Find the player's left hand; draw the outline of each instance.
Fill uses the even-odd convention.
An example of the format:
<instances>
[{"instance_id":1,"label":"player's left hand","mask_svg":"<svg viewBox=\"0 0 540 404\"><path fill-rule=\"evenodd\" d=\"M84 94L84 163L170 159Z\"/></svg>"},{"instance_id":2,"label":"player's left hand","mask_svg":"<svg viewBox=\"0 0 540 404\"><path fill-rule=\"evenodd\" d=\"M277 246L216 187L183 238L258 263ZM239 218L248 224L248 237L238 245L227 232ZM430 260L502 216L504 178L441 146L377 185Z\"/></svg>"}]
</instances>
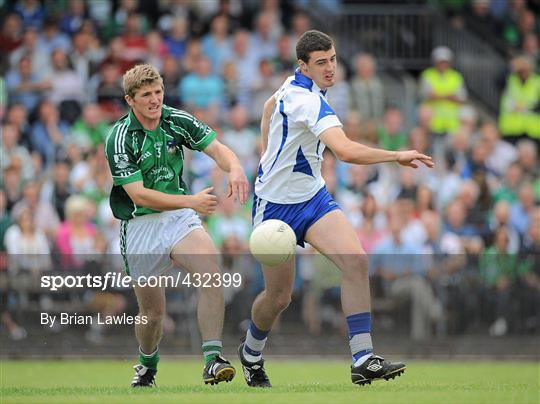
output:
<instances>
[{"instance_id":1,"label":"player's left hand","mask_svg":"<svg viewBox=\"0 0 540 404\"><path fill-rule=\"evenodd\" d=\"M240 201L241 204L245 204L247 200L248 196L248 191L249 187L248 182L243 169L239 166L234 166L231 170L228 177L228 193L227 197L233 196L235 201Z\"/></svg>"},{"instance_id":2,"label":"player's left hand","mask_svg":"<svg viewBox=\"0 0 540 404\"><path fill-rule=\"evenodd\" d=\"M416 160L421 162L425 165L430 168L435 167L433 162L432 157L418 152L415 150L408 150L406 151L398 151L397 161L400 165L414 168L418 168L418 164L414 161Z\"/></svg>"}]
</instances>

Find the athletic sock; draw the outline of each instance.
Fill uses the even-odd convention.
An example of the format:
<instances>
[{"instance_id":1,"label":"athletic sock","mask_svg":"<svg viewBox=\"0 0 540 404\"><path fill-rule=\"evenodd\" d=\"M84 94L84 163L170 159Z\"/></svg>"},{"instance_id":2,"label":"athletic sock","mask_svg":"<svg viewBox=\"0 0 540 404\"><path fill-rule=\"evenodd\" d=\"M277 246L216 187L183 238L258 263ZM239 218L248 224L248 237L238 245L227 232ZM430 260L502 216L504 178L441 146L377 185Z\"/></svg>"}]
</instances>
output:
<instances>
[{"instance_id":1,"label":"athletic sock","mask_svg":"<svg viewBox=\"0 0 540 404\"><path fill-rule=\"evenodd\" d=\"M351 351L353 366L359 366L372 355L373 349L370 332L371 332L371 312L366 312L364 313L359 313L351 315L346 318L349 330L349 343Z\"/></svg>"},{"instance_id":2,"label":"athletic sock","mask_svg":"<svg viewBox=\"0 0 540 404\"><path fill-rule=\"evenodd\" d=\"M139 348L139 358L140 364L148 368L153 369L157 369L157 365L159 361L160 358L159 353L159 349L157 346L153 353L148 354L144 353L141 348L140 346Z\"/></svg>"},{"instance_id":3,"label":"athletic sock","mask_svg":"<svg viewBox=\"0 0 540 404\"><path fill-rule=\"evenodd\" d=\"M202 350L204 357L205 365L218 357L221 353L223 344L221 340L211 340L207 341L204 341L202 345Z\"/></svg>"},{"instance_id":4,"label":"athletic sock","mask_svg":"<svg viewBox=\"0 0 540 404\"><path fill-rule=\"evenodd\" d=\"M268 335L270 331L265 331L261 330L251 321L248 331L247 331L242 354L244 358L249 362L254 363L259 361L262 357L262 352L265 346L267 339Z\"/></svg>"}]
</instances>

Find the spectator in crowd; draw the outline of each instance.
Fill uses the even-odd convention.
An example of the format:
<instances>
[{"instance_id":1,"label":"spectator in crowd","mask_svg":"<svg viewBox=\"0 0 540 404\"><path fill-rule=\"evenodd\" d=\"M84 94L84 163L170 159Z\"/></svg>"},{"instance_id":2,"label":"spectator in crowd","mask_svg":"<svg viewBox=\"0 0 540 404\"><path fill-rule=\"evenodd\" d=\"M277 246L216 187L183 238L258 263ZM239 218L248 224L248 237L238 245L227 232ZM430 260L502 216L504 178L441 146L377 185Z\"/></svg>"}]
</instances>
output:
<instances>
[{"instance_id":1,"label":"spectator in crowd","mask_svg":"<svg viewBox=\"0 0 540 404\"><path fill-rule=\"evenodd\" d=\"M32 72L38 77L46 77L50 72L50 59L49 54L38 46L38 31L34 28L30 27L25 29L21 45L9 55L9 59L11 68L15 69L23 56L29 56L32 60Z\"/></svg>"},{"instance_id":2,"label":"spectator in crowd","mask_svg":"<svg viewBox=\"0 0 540 404\"><path fill-rule=\"evenodd\" d=\"M501 98L499 124L500 131L506 140L515 144L517 141L525 137L529 137L537 143L537 147L540 147L540 76L533 71L533 67L531 61L525 57L518 57L513 59L511 63L512 73L508 78L504 92Z\"/></svg>"},{"instance_id":3,"label":"spectator in crowd","mask_svg":"<svg viewBox=\"0 0 540 404\"><path fill-rule=\"evenodd\" d=\"M45 10L41 3L37 0L26 0L24 1L20 1L15 4L14 10L20 17L22 21L24 27L32 27L36 29L42 28L45 17Z\"/></svg>"},{"instance_id":4,"label":"spectator in crowd","mask_svg":"<svg viewBox=\"0 0 540 404\"><path fill-rule=\"evenodd\" d=\"M41 76L34 74L32 67L32 58L26 55L21 57L17 65L17 69L13 69L8 72L6 78L6 85L8 90L11 103L19 103L24 105L28 111L33 111L41 100L45 91L51 89L51 84L49 80L44 80Z\"/></svg>"},{"instance_id":5,"label":"spectator in crowd","mask_svg":"<svg viewBox=\"0 0 540 404\"><path fill-rule=\"evenodd\" d=\"M248 177L254 178L257 169L258 161L256 150L258 133L248 125L249 121L248 109L241 105L237 105L230 109L229 120L229 126L223 131L222 142L234 151L242 162L245 172Z\"/></svg>"},{"instance_id":6,"label":"spectator in crowd","mask_svg":"<svg viewBox=\"0 0 540 404\"><path fill-rule=\"evenodd\" d=\"M518 159L517 160L523 170L525 175L528 179L533 180L537 176L540 171L538 156L538 149L536 144L532 141L528 139L522 139L517 144Z\"/></svg>"},{"instance_id":7,"label":"spectator in crowd","mask_svg":"<svg viewBox=\"0 0 540 404\"><path fill-rule=\"evenodd\" d=\"M19 145L19 140L20 134L18 128L9 123L2 125L2 132L1 136L2 142L0 145L0 167L2 170L10 166L16 167L20 170L22 178L25 181L35 178L36 172L35 174L34 169L29 151L23 146Z\"/></svg>"},{"instance_id":8,"label":"spectator in crowd","mask_svg":"<svg viewBox=\"0 0 540 404\"><path fill-rule=\"evenodd\" d=\"M33 214L33 221L37 229L45 234L48 239L52 239L56 233L59 223L59 219L53 206L47 201L40 199L41 184L35 180L25 183L23 190L23 196L13 207L11 213L13 219L16 221L23 211L28 210Z\"/></svg>"},{"instance_id":9,"label":"spectator in crowd","mask_svg":"<svg viewBox=\"0 0 540 404\"><path fill-rule=\"evenodd\" d=\"M232 39L232 50L224 58L224 63L231 63L235 64L236 74L241 78L236 89L237 93L236 101L246 108L251 107L251 89L257 77L259 68L259 60L255 49L250 42L250 36L248 32L244 30L239 30L234 35Z\"/></svg>"},{"instance_id":10,"label":"spectator in crowd","mask_svg":"<svg viewBox=\"0 0 540 404\"><path fill-rule=\"evenodd\" d=\"M377 130L378 146L388 150L396 151L402 149L407 145L408 141L406 132L403 129L403 117L401 111L395 107L390 107L385 111L382 124Z\"/></svg>"},{"instance_id":11,"label":"spectator in crowd","mask_svg":"<svg viewBox=\"0 0 540 404\"><path fill-rule=\"evenodd\" d=\"M74 34L72 41L72 49L69 53L69 58L70 62L78 76L82 79L86 90L87 88L87 82L95 71L98 65L105 58L105 51L93 36L82 30L80 30Z\"/></svg>"},{"instance_id":12,"label":"spectator in crowd","mask_svg":"<svg viewBox=\"0 0 540 404\"><path fill-rule=\"evenodd\" d=\"M85 85L82 79L73 68L65 52L61 49L56 49L51 53L52 70L51 74L48 78L51 84L51 90L48 98L59 108L61 117L71 124L75 121L82 108L82 103L86 100Z\"/></svg>"},{"instance_id":13,"label":"spectator in crowd","mask_svg":"<svg viewBox=\"0 0 540 404\"><path fill-rule=\"evenodd\" d=\"M92 147L96 147L104 143L109 127L109 125L103 117L102 111L97 104L88 103L84 105L81 117L72 125L70 140L74 142L84 150L87 150Z\"/></svg>"},{"instance_id":14,"label":"spectator in crowd","mask_svg":"<svg viewBox=\"0 0 540 404\"><path fill-rule=\"evenodd\" d=\"M524 269L521 273L519 287L520 292L519 294L521 310L521 317L523 320L525 331L537 331L540 327L540 303L539 299L540 293L540 207L535 207L530 214L530 221L527 233L523 242L519 257Z\"/></svg>"},{"instance_id":15,"label":"spectator in crowd","mask_svg":"<svg viewBox=\"0 0 540 404\"><path fill-rule=\"evenodd\" d=\"M219 207L208 221L208 229L213 239L218 247L221 247L224 242L224 240L233 235L243 247L242 249L245 250L250 232L250 223L245 214L245 213L235 208L234 201L222 195L219 199Z\"/></svg>"},{"instance_id":16,"label":"spectator in crowd","mask_svg":"<svg viewBox=\"0 0 540 404\"><path fill-rule=\"evenodd\" d=\"M60 224L55 239L55 246L61 256L61 265L63 270L81 270L85 262L93 257L91 256L96 253L95 245L96 227L90 220L92 213L92 207L90 203L86 198L79 195L73 195L66 201L65 208L65 213L66 219Z\"/></svg>"},{"instance_id":17,"label":"spectator in crowd","mask_svg":"<svg viewBox=\"0 0 540 404\"><path fill-rule=\"evenodd\" d=\"M69 124L60 119L58 108L51 101L43 101L38 108L38 119L34 124L32 128L32 147L36 152L40 154L46 166L49 167L53 162L55 158L59 155L60 151L64 146L64 142L70 131Z\"/></svg>"},{"instance_id":18,"label":"spectator in crowd","mask_svg":"<svg viewBox=\"0 0 540 404\"><path fill-rule=\"evenodd\" d=\"M5 16L2 22L2 26L0 30L0 51L5 54L13 51L19 47L22 43L22 26L20 17L16 13L12 13Z\"/></svg>"},{"instance_id":19,"label":"spectator in crowd","mask_svg":"<svg viewBox=\"0 0 540 404\"><path fill-rule=\"evenodd\" d=\"M511 205L509 215L509 227L514 229L520 234L520 238L526 235L535 207L535 199L533 185L529 182L524 182L520 188L518 194L518 200Z\"/></svg>"},{"instance_id":20,"label":"spectator in crowd","mask_svg":"<svg viewBox=\"0 0 540 404\"><path fill-rule=\"evenodd\" d=\"M21 171L14 166L8 166L3 169L3 174L1 179L2 189L5 193L6 203L6 211L10 214L14 205L22 198L22 194L23 184L21 177Z\"/></svg>"},{"instance_id":21,"label":"spectator in crowd","mask_svg":"<svg viewBox=\"0 0 540 404\"><path fill-rule=\"evenodd\" d=\"M72 46L72 43L70 37L64 33L60 31L58 21L53 17L47 17L45 20L44 25L38 40L38 47L43 50L50 54L56 49L62 49L65 53L69 53Z\"/></svg>"},{"instance_id":22,"label":"spectator in crowd","mask_svg":"<svg viewBox=\"0 0 540 404\"><path fill-rule=\"evenodd\" d=\"M34 219L34 214L29 208L24 208L18 213L16 221L6 232L4 242L9 255L8 259L9 269L12 278L16 278L20 285L25 289L30 289L39 285L39 281L43 272L51 270L51 264L49 244L46 236L36 225Z\"/></svg>"},{"instance_id":23,"label":"spectator in crowd","mask_svg":"<svg viewBox=\"0 0 540 404\"><path fill-rule=\"evenodd\" d=\"M83 0L70 0L68 4L68 8L67 13L64 14L60 21L60 27L62 31L71 36L80 29L82 25L86 15L86 2Z\"/></svg>"},{"instance_id":24,"label":"spectator in crowd","mask_svg":"<svg viewBox=\"0 0 540 404\"><path fill-rule=\"evenodd\" d=\"M104 114L105 119L110 122L123 114L125 110L124 95L125 95L121 84L121 75L119 66L116 64L111 62L107 62L101 65L100 72L96 78L97 87L95 93L95 100Z\"/></svg>"},{"instance_id":25,"label":"spectator in crowd","mask_svg":"<svg viewBox=\"0 0 540 404\"><path fill-rule=\"evenodd\" d=\"M271 61L273 69L277 74L287 76L291 74L294 70L296 63L294 58L291 53L292 46L291 41L289 35L284 34L279 37L277 44L277 54Z\"/></svg>"},{"instance_id":26,"label":"spectator in crowd","mask_svg":"<svg viewBox=\"0 0 540 404\"><path fill-rule=\"evenodd\" d=\"M480 277L486 288L485 298L487 307L494 307L494 317L495 321L491 324L489 331L491 336L503 336L508 332L510 320L513 314L512 305L510 304L512 291L519 274L520 267L517 254L513 253L509 253L509 238L508 229L503 226L495 230L493 244L482 254L479 267Z\"/></svg>"},{"instance_id":27,"label":"spectator in crowd","mask_svg":"<svg viewBox=\"0 0 540 404\"><path fill-rule=\"evenodd\" d=\"M161 73L165 90L164 97L164 103L178 109L181 103L177 89L179 85L182 73L181 66L172 54L167 54L163 60L163 65Z\"/></svg>"},{"instance_id":28,"label":"spectator in crowd","mask_svg":"<svg viewBox=\"0 0 540 404\"><path fill-rule=\"evenodd\" d=\"M41 192L41 199L47 203L49 203L53 206L60 221L65 221L65 215L64 208L67 200L74 192L69 181L70 167L67 161L63 160L58 160L54 165L52 172L52 177L48 181L44 183Z\"/></svg>"},{"instance_id":29,"label":"spectator in crowd","mask_svg":"<svg viewBox=\"0 0 540 404\"><path fill-rule=\"evenodd\" d=\"M511 227L510 218L510 210L511 204L505 200L501 200L494 204L492 215L489 222L491 233L489 234L494 234L498 228L504 227L506 232L507 241L506 252L515 254L519 251L520 239L519 233L515 229Z\"/></svg>"},{"instance_id":30,"label":"spectator in crowd","mask_svg":"<svg viewBox=\"0 0 540 404\"><path fill-rule=\"evenodd\" d=\"M279 88L283 81L282 77L276 73L275 68L276 68L268 59L262 59L258 65L258 72L255 76L252 82L252 86L250 90L251 94L251 104L256 106L259 105L263 105L266 100ZM259 122L262 117L262 108L249 108L250 120L254 122ZM292 73L292 69L288 71Z\"/></svg>"},{"instance_id":31,"label":"spectator in crowd","mask_svg":"<svg viewBox=\"0 0 540 404\"><path fill-rule=\"evenodd\" d=\"M168 32L165 36L164 41L171 55L178 59L178 60L184 57L186 51L188 39L188 34L187 23L186 18L182 17L174 17L171 22L171 27L166 31Z\"/></svg>"},{"instance_id":32,"label":"spectator in crowd","mask_svg":"<svg viewBox=\"0 0 540 404\"><path fill-rule=\"evenodd\" d=\"M376 199L371 194L366 193L362 201L360 209L361 213L361 222L357 229L357 234L364 250L368 255L372 252L374 248L385 236L384 229L386 222L384 216L385 215L378 211L378 207Z\"/></svg>"},{"instance_id":33,"label":"spectator in crowd","mask_svg":"<svg viewBox=\"0 0 540 404\"><path fill-rule=\"evenodd\" d=\"M385 103L384 88L380 79L376 74L376 62L374 57L370 54L361 54L355 57L355 73L351 84L353 97L354 109L359 113L362 120L379 122L383 118Z\"/></svg>"},{"instance_id":34,"label":"spectator in crowd","mask_svg":"<svg viewBox=\"0 0 540 404\"><path fill-rule=\"evenodd\" d=\"M251 35L252 48L256 52L259 59L273 59L277 54L277 47L276 42L279 37L279 32L273 29L276 27L281 27L280 22L274 20L274 16L268 12L263 11L258 14L256 18L254 31Z\"/></svg>"},{"instance_id":35,"label":"spectator in crowd","mask_svg":"<svg viewBox=\"0 0 540 404\"><path fill-rule=\"evenodd\" d=\"M434 49L432 53L433 66L423 71L421 75L420 90L420 94L423 102L431 107L433 111L433 117L431 121L431 131L439 135L442 135L453 132L458 128L459 122L459 112L461 105L467 100L467 92L462 75L451 67L453 59L453 52L447 47L440 46Z\"/></svg>"},{"instance_id":36,"label":"spectator in crowd","mask_svg":"<svg viewBox=\"0 0 540 404\"><path fill-rule=\"evenodd\" d=\"M506 171L503 179L499 186L498 186L493 190L492 195L494 202L497 202L501 200L505 200L509 202L509 203L513 203L517 200L519 187L521 186L523 179L523 170L519 163L515 162L510 165Z\"/></svg>"},{"instance_id":37,"label":"spectator in crowd","mask_svg":"<svg viewBox=\"0 0 540 404\"><path fill-rule=\"evenodd\" d=\"M195 71L187 75L181 80L179 88L180 97L185 107L189 110L196 108L210 109L215 114L219 111L222 105L224 93L224 84L222 79L218 76L212 73L211 69L210 60L204 56L200 56L196 62Z\"/></svg>"},{"instance_id":38,"label":"spectator in crowd","mask_svg":"<svg viewBox=\"0 0 540 404\"><path fill-rule=\"evenodd\" d=\"M226 60L227 55L229 55L231 47L230 40L228 33L228 18L224 15L218 15L213 18L210 27L210 32L202 38L202 51L207 58L209 59L210 63L211 72L215 74L220 74L222 71L223 64Z\"/></svg>"},{"instance_id":39,"label":"spectator in crowd","mask_svg":"<svg viewBox=\"0 0 540 404\"><path fill-rule=\"evenodd\" d=\"M143 27L140 15L133 12L128 13L121 39L123 47L123 55L126 60L138 62L143 61L147 53L147 36L145 36L145 31Z\"/></svg>"},{"instance_id":40,"label":"spectator in crowd","mask_svg":"<svg viewBox=\"0 0 540 404\"><path fill-rule=\"evenodd\" d=\"M348 113L351 109L352 104L351 95L351 88L345 76L345 71L342 65L338 65L335 74L335 83L330 90L328 94L328 99L334 111L340 120L343 121L346 119Z\"/></svg>"},{"instance_id":41,"label":"spectator in crowd","mask_svg":"<svg viewBox=\"0 0 540 404\"><path fill-rule=\"evenodd\" d=\"M489 171L493 173L498 177L502 177L511 163L517 160L517 150L513 145L501 139L497 126L492 123L484 123L480 129L481 141L487 146L488 157L486 161L486 165Z\"/></svg>"},{"instance_id":42,"label":"spectator in crowd","mask_svg":"<svg viewBox=\"0 0 540 404\"><path fill-rule=\"evenodd\" d=\"M431 324L442 319L442 305L434 295L430 285L425 278L426 270L421 254L421 244L413 244L402 241L401 234L403 224L403 218L393 206L389 213L389 235L376 245L371 256L371 267L375 274L382 278L386 296L395 299L399 302L409 301L411 305L410 314L411 322L410 337L415 340L423 340L431 336Z\"/></svg>"}]
</instances>

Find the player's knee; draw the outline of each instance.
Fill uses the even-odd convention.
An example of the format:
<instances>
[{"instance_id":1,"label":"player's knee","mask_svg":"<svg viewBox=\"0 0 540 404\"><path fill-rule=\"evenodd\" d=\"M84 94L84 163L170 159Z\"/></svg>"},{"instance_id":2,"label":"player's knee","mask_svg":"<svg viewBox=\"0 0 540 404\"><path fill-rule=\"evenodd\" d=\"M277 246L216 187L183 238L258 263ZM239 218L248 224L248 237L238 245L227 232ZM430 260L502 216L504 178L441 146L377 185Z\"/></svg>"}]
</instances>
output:
<instances>
[{"instance_id":1,"label":"player's knee","mask_svg":"<svg viewBox=\"0 0 540 404\"><path fill-rule=\"evenodd\" d=\"M142 317L146 317L148 326L149 325L157 325L161 324L163 320L165 315L165 311L160 309L147 309L145 310L141 310L139 315Z\"/></svg>"},{"instance_id":2,"label":"player's knee","mask_svg":"<svg viewBox=\"0 0 540 404\"><path fill-rule=\"evenodd\" d=\"M281 293L274 296L271 296L271 300L275 311L280 312L284 311L289 305L291 302L291 295L288 293Z\"/></svg>"},{"instance_id":3,"label":"player's knee","mask_svg":"<svg viewBox=\"0 0 540 404\"><path fill-rule=\"evenodd\" d=\"M355 277L359 275L366 275L368 272L368 256L364 253L358 253L353 255L348 255L342 258L344 259L343 269L344 275L354 276Z\"/></svg>"}]
</instances>

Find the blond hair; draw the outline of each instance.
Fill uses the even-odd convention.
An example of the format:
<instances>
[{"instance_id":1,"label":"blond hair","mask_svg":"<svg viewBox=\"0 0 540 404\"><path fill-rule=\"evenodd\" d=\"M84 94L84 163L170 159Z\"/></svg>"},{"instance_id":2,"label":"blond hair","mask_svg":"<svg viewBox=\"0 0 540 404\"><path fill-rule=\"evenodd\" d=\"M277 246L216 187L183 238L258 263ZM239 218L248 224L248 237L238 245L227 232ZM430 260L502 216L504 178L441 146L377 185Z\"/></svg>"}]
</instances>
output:
<instances>
[{"instance_id":1,"label":"blond hair","mask_svg":"<svg viewBox=\"0 0 540 404\"><path fill-rule=\"evenodd\" d=\"M86 197L76 194L71 196L66 200L65 205L65 214L66 218L71 219L80 214L84 214L88 210L89 206L89 201Z\"/></svg>"},{"instance_id":2,"label":"blond hair","mask_svg":"<svg viewBox=\"0 0 540 404\"><path fill-rule=\"evenodd\" d=\"M132 68L126 72L123 76L123 86L125 94L133 98L137 90L146 85L151 84L159 82L163 88L163 80L157 69L153 66L149 64L143 64L141 65L137 65Z\"/></svg>"}]
</instances>

